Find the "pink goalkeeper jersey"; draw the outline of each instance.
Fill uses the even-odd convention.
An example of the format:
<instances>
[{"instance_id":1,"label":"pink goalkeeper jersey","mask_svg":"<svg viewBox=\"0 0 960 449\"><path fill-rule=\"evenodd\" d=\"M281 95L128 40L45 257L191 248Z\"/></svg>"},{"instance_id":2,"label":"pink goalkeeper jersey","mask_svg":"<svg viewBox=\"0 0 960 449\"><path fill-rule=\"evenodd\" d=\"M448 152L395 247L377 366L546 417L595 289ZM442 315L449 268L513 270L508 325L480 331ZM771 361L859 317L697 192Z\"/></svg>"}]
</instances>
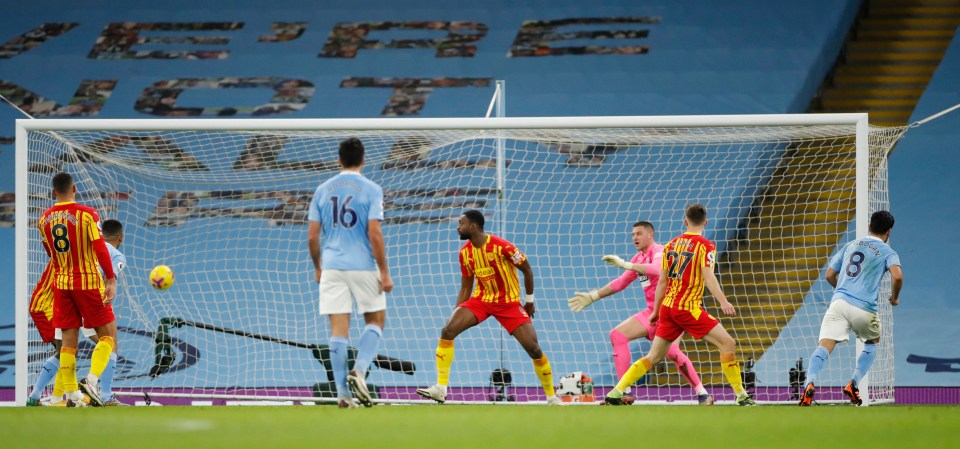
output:
<instances>
[{"instance_id":1,"label":"pink goalkeeper jersey","mask_svg":"<svg viewBox=\"0 0 960 449\"><path fill-rule=\"evenodd\" d=\"M627 270L620 276L610 283L611 288L615 293L623 290L634 281L639 279L645 293L646 297L647 308L652 309L654 304L656 288L659 280L660 267L662 258L663 245L654 243L644 251L637 253L629 262L636 264L653 265L652 275L641 275L631 270Z\"/></svg>"}]
</instances>

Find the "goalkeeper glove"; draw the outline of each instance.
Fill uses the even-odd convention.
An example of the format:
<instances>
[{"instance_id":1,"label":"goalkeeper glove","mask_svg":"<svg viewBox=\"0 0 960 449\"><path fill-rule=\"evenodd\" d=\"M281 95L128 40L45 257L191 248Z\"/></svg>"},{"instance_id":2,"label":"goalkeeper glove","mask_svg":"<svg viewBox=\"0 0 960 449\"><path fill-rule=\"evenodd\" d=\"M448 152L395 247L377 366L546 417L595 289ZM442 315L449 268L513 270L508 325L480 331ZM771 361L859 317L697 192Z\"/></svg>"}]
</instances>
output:
<instances>
[{"instance_id":1,"label":"goalkeeper glove","mask_svg":"<svg viewBox=\"0 0 960 449\"><path fill-rule=\"evenodd\" d=\"M598 291L592 291L590 292L576 292L573 298L568 299L568 307L575 312L580 312L594 302L598 301L600 298Z\"/></svg>"},{"instance_id":2,"label":"goalkeeper glove","mask_svg":"<svg viewBox=\"0 0 960 449\"><path fill-rule=\"evenodd\" d=\"M631 270L633 267L633 263L625 261L617 255L606 255L602 257L603 261L613 266L621 268L625 270Z\"/></svg>"}]
</instances>

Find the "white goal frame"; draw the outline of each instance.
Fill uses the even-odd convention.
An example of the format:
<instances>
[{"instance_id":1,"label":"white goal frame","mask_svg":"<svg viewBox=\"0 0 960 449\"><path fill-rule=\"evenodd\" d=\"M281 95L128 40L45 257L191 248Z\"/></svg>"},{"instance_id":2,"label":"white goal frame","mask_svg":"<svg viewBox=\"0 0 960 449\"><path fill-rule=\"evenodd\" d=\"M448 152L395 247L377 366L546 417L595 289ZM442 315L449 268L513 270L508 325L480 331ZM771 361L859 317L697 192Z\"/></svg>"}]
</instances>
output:
<instances>
[{"instance_id":1,"label":"white goal frame","mask_svg":"<svg viewBox=\"0 0 960 449\"><path fill-rule=\"evenodd\" d=\"M560 117L494 118L394 118L360 119L64 119L16 120L16 179L16 209L15 338L15 405L24 406L28 392L29 271L27 265L29 233L36 231L29 226L28 205L28 131L100 130L133 131L156 131L173 130L186 131L219 130L258 131L373 130L478 129L526 129L549 128L557 129L614 128L676 128L697 127L853 125L856 130L855 234L859 238L867 235L870 199L869 188L869 129L867 113L834 114L707 115L674 116ZM865 405L870 404L867 376L860 382ZM317 398L294 398L313 402ZM502 176L503 167L498 165L498 176ZM811 351L816 342L809 341ZM858 353L863 343L858 341Z\"/></svg>"}]
</instances>

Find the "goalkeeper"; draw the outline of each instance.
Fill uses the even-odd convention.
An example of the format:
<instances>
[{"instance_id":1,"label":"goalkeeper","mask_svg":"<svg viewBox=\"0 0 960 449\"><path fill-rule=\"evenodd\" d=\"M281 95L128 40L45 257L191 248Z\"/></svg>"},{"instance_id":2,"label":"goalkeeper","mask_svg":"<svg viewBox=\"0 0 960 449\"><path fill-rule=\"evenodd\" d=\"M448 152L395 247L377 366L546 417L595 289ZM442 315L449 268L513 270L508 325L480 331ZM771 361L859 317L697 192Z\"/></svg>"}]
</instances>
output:
<instances>
[{"instance_id":1,"label":"goalkeeper","mask_svg":"<svg viewBox=\"0 0 960 449\"><path fill-rule=\"evenodd\" d=\"M635 281L639 281L645 292L647 308L625 320L610 331L609 335L613 350L613 357L618 379L622 378L632 364L629 342L639 338L646 338L651 341L656 334L655 326L650 324L649 318L652 311L657 284L659 280L663 246L656 243L654 225L646 221L639 221L632 226L632 239L638 253L628 262L615 255L604 255L602 260L611 265L627 270L617 278L600 289L589 292L577 292L568 301L569 308L575 312L580 312L591 304L600 299L621 291ZM696 391L699 405L713 405L713 399L707 392L699 378L689 358L680 349L678 344L674 342L667 353L667 358L674 362L682 376ZM634 400L625 396L625 402L630 403Z\"/></svg>"}]
</instances>

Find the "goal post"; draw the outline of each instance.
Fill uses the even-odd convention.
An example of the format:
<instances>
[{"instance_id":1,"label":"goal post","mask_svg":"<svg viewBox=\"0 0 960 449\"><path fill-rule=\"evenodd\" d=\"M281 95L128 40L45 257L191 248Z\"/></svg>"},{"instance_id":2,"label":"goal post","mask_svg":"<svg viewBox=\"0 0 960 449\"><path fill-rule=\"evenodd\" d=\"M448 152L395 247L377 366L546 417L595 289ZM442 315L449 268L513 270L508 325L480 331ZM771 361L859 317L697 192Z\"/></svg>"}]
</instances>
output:
<instances>
[{"instance_id":1,"label":"goal post","mask_svg":"<svg viewBox=\"0 0 960 449\"><path fill-rule=\"evenodd\" d=\"M616 383L608 332L646 305L637 284L576 314L565 305L574 292L600 288L621 273L599 260L604 254L634 255L629 229L638 220L653 222L659 244L682 232L682 207L697 201L708 206L707 237L718 243L718 278L739 315L719 318L738 340L738 352L757 380L750 390L760 402L786 402L794 392L787 372L812 352L831 289L819 276L830 255L847 239L865 234L869 212L888 207L886 154L905 129L868 127L866 113L708 116L384 119L156 120L98 119L17 120L16 402L22 404L50 348L42 345L26 311L30 294L46 262L34 221L50 204L50 178L60 170L74 175L81 202L98 208L103 219L116 218L124 224L123 251L128 261L115 306L120 328L116 391L121 395L146 392L155 397L316 401L329 394L328 321L317 314L318 293L306 247L306 209L317 185L337 172L338 141L358 136L367 148L363 173L384 187L386 253L397 288L388 295L387 322L380 355L368 379L383 402L419 400L413 390L435 383L433 350L459 290L457 218L465 209L480 209L503 235L528 255L536 277L537 314L533 322L559 385L559 377L579 370L590 376L601 393ZM519 345L492 320L458 336L450 387L450 400L474 403L514 397L518 402L544 400L531 364ZM670 362L655 366L633 390L640 401L692 404L696 397ZM882 348L863 393L872 402L893 402L892 313L881 300ZM713 347L686 337L681 344L709 391L723 401L732 400ZM838 401L854 364L853 345L842 345L823 372L823 401ZM158 264L170 265L177 277L172 289L161 291L150 288L146 274ZM81 343L78 372L85 373L91 347ZM649 347L643 338L630 344L634 360ZM511 383L493 382L495 370L510 371ZM357 346L361 321L355 320L350 346ZM715 301L707 297L704 306L719 317Z\"/></svg>"}]
</instances>

